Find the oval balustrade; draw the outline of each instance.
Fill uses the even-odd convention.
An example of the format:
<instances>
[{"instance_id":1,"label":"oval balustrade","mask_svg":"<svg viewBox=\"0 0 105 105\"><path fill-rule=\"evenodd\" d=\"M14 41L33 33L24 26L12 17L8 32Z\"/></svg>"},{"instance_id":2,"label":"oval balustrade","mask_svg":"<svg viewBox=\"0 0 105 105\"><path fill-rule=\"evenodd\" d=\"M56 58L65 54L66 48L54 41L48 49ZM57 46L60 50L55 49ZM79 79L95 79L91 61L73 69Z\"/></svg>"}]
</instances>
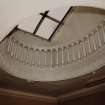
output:
<instances>
[{"instance_id":1,"label":"oval balustrade","mask_svg":"<svg viewBox=\"0 0 105 105\"><path fill-rule=\"evenodd\" d=\"M46 67L62 67L73 62L80 60L85 57L88 56L96 51L101 47L104 45L105 41L105 21L104 21L99 25L97 26L95 30L94 30L88 35L82 39L77 41L78 42L71 43L73 44L68 44L60 46L40 48L40 47L35 49L28 46L26 46L22 43L21 43L12 36L9 37L4 40L2 44L1 42L1 48L5 50L11 57L13 57L21 63L23 64L27 64L31 66L36 66L41 68Z\"/></svg>"}]
</instances>

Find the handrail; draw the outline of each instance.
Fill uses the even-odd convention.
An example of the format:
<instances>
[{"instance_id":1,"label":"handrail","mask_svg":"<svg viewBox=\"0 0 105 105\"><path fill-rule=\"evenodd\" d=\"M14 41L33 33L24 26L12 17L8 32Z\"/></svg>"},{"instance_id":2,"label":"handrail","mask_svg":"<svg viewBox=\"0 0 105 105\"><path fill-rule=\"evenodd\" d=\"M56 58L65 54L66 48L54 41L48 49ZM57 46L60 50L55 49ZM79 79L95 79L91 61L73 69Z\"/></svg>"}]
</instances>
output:
<instances>
[{"instance_id":1,"label":"handrail","mask_svg":"<svg viewBox=\"0 0 105 105\"><path fill-rule=\"evenodd\" d=\"M96 51L101 47L104 45L105 41L105 21L102 22L102 23L97 26L95 30L94 30L87 36L71 44L72 43L70 43L63 45L51 47L46 47L40 48L42 47L32 48L21 43L12 36L6 38L4 42L2 43L2 47L10 56L15 58L18 61L23 64L27 64L31 66L35 66L40 68L45 67L43 68L50 67L50 68L57 67L62 67L66 65L70 64L75 61L81 60L83 58L88 56Z\"/></svg>"}]
</instances>

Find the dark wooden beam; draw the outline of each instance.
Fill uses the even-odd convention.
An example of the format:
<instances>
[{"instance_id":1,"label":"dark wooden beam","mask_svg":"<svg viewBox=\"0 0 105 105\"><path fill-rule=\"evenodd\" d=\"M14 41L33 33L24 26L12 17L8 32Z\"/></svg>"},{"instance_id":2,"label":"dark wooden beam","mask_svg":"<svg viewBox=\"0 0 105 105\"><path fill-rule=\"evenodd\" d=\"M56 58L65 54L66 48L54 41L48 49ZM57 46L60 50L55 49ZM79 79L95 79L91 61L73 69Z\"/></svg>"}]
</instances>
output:
<instances>
[{"instance_id":1,"label":"dark wooden beam","mask_svg":"<svg viewBox=\"0 0 105 105\"><path fill-rule=\"evenodd\" d=\"M17 27L19 26L17 24L7 35L0 43L1 43L8 37L18 29Z\"/></svg>"},{"instance_id":2,"label":"dark wooden beam","mask_svg":"<svg viewBox=\"0 0 105 105\"><path fill-rule=\"evenodd\" d=\"M13 90L2 88L0 88L0 95L8 96L19 97L21 98L34 100L39 101L50 102L57 103L57 101L56 97L48 96L41 95L37 94L28 93L19 91Z\"/></svg>"},{"instance_id":3,"label":"dark wooden beam","mask_svg":"<svg viewBox=\"0 0 105 105\"><path fill-rule=\"evenodd\" d=\"M45 11L45 12L42 17L35 29L33 33L33 34L37 34L36 33L44 20L49 11Z\"/></svg>"},{"instance_id":4,"label":"dark wooden beam","mask_svg":"<svg viewBox=\"0 0 105 105\"><path fill-rule=\"evenodd\" d=\"M69 101L82 97L86 96L99 92L105 91L105 82L91 87L86 87L84 88L71 93L65 94L58 97L59 102L64 102L69 100Z\"/></svg>"},{"instance_id":5,"label":"dark wooden beam","mask_svg":"<svg viewBox=\"0 0 105 105\"><path fill-rule=\"evenodd\" d=\"M62 24L63 23L64 25L64 21L67 16L71 11L73 7L70 7L70 8L67 12L63 18L60 22L59 24L54 31L50 37L49 39L50 41L58 29Z\"/></svg>"},{"instance_id":6,"label":"dark wooden beam","mask_svg":"<svg viewBox=\"0 0 105 105\"><path fill-rule=\"evenodd\" d=\"M46 19L47 18L55 22L60 23L60 21L48 15L46 15ZM39 14L43 16L44 14L45 13L41 13ZM63 23L62 22L62 24L63 24Z\"/></svg>"}]
</instances>

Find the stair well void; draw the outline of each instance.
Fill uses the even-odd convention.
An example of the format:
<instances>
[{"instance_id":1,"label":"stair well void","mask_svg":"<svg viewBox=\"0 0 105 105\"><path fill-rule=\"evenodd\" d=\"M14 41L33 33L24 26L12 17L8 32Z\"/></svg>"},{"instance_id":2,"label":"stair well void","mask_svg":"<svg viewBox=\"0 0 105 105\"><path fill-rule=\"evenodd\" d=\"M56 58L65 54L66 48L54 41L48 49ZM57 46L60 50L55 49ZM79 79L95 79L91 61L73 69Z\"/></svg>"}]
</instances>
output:
<instances>
[{"instance_id":1,"label":"stair well void","mask_svg":"<svg viewBox=\"0 0 105 105\"><path fill-rule=\"evenodd\" d=\"M32 36L32 34L28 32L22 30L17 27L15 30L0 43L0 65L3 70L10 74L19 78L20 78L32 81L53 81L64 80L74 78L85 75L89 73L94 72L101 67L105 65L105 15L105 11L103 10L98 9L89 7L74 7L73 11L72 12L67 18L64 22L66 23L59 30L55 35L51 41L47 41L36 36Z\"/></svg>"}]
</instances>

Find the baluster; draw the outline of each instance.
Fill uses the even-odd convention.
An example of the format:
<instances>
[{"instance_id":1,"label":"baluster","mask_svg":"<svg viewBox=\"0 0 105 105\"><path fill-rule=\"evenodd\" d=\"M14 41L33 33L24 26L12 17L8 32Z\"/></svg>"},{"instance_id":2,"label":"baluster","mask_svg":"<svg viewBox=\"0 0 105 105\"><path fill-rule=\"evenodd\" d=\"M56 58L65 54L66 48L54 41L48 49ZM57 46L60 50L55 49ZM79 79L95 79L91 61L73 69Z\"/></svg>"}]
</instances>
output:
<instances>
[{"instance_id":1,"label":"baluster","mask_svg":"<svg viewBox=\"0 0 105 105\"><path fill-rule=\"evenodd\" d=\"M72 56L72 45L68 45L68 63L71 63L73 61Z\"/></svg>"},{"instance_id":2,"label":"baluster","mask_svg":"<svg viewBox=\"0 0 105 105\"><path fill-rule=\"evenodd\" d=\"M67 47L64 47L63 50L63 61L64 59L63 65L67 64L68 62L68 56L69 58L68 53L69 55Z\"/></svg>"},{"instance_id":3,"label":"baluster","mask_svg":"<svg viewBox=\"0 0 105 105\"><path fill-rule=\"evenodd\" d=\"M40 66L43 66L41 67L45 66L46 59L45 56L45 50L43 48L40 52Z\"/></svg>"},{"instance_id":4,"label":"baluster","mask_svg":"<svg viewBox=\"0 0 105 105\"><path fill-rule=\"evenodd\" d=\"M85 42L86 39L84 37L83 42L83 51L84 56L85 58L86 54Z\"/></svg>"},{"instance_id":5,"label":"baluster","mask_svg":"<svg viewBox=\"0 0 105 105\"><path fill-rule=\"evenodd\" d=\"M13 54L12 54L15 59L15 39L14 41L13 44L14 42L13 47Z\"/></svg>"},{"instance_id":6,"label":"baluster","mask_svg":"<svg viewBox=\"0 0 105 105\"><path fill-rule=\"evenodd\" d=\"M70 58L69 49L69 45L67 48L67 60L69 64L70 62Z\"/></svg>"},{"instance_id":7,"label":"baluster","mask_svg":"<svg viewBox=\"0 0 105 105\"><path fill-rule=\"evenodd\" d=\"M59 66L59 48L56 49L57 53L57 66Z\"/></svg>"},{"instance_id":8,"label":"baluster","mask_svg":"<svg viewBox=\"0 0 105 105\"><path fill-rule=\"evenodd\" d=\"M17 53L16 57L19 62L20 60L21 48L22 47L18 44L20 43L17 43Z\"/></svg>"},{"instance_id":9,"label":"baluster","mask_svg":"<svg viewBox=\"0 0 105 105\"><path fill-rule=\"evenodd\" d=\"M62 67L64 63L64 47L62 47Z\"/></svg>"},{"instance_id":10,"label":"baluster","mask_svg":"<svg viewBox=\"0 0 105 105\"><path fill-rule=\"evenodd\" d=\"M11 55L12 56L13 56L14 50L14 40L12 40L11 47L11 53L10 51Z\"/></svg>"},{"instance_id":11,"label":"baluster","mask_svg":"<svg viewBox=\"0 0 105 105\"><path fill-rule=\"evenodd\" d=\"M0 43L0 44L3 50L7 50L8 44L8 40L6 39L4 40Z\"/></svg>"},{"instance_id":12,"label":"baluster","mask_svg":"<svg viewBox=\"0 0 105 105\"><path fill-rule=\"evenodd\" d=\"M30 49L27 45L27 64L30 64Z\"/></svg>"},{"instance_id":13,"label":"baluster","mask_svg":"<svg viewBox=\"0 0 105 105\"><path fill-rule=\"evenodd\" d=\"M46 66L46 52L43 48L43 57L44 61L43 62L43 66Z\"/></svg>"},{"instance_id":14,"label":"baluster","mask_svg":"<svg viewBox=\"0 0 105 105\"><path fill-rule=\"evenodd\" d=\"M7 51L10 52L11 52L12 49L11 44L12 46L12 41L10 37L8 40L8 46Z\"/></svg>"},{"instance_id":15,"label":"baluster","mask_svg":"<svg viewBox=\"0 0 105 105\"><path fill-rule=\"evenodd\" d=\"M105 42L105 25L104 27L105 24L102 24L102 26L103 36L104 44Z\"/></svg>"},{"instance_id":16,"label":"baluster","mask_svg":"<svg viewBox=\"0 0 105 105\"><path fill-rule=\"evenodd\" d=\"M102 25L99 25L99 30L101 42L102 46L104 43L104 39L103 34Z\"/></svg>"},{"instance_id":17,"label":"baluster","mask_svg":"<svg viewBox=\"0 0 105 105\"><path fill-rule=\"evenodd\" d=\"M52 67L55 67L57 64L57 51L58 50L54 49L52 51Z\"/></svg>"},{"instance_id":18,"label":"baluster","mask_svg":"<svg viewBox=\"0 0 105 105\"><path fill-rule=\"evenodd\" d=\"M94 34L96 46L96 49L100 48L99 47L99 41L97 31L98 30L94 30L93 34L94 32Z\"/></svg>"},{"instance_id":19,"label":"baluster","mask_svg":"<svg viewBox=\"0 0 105 105\"><path fill-rule=\"evenodd\" d=\"M17 49L16 58L18 59L20 52L20 46L18 41L17 44Z\"/></svg>"},{"instance_id":20,"label":"baluster","mask_svg":"<svg viewBox=\"0 0 105 105\"><path fill-rule=\"evenodd\" d=\"M80 59L84 57L83 46L83 40L79 40L78 44L79 42L79 55L80 53L79 57L80 55Z\"/></svg>"},{"instance_id":21,"label":"baluster","mask_svg":"<svg viewBox=\"0 0 105 105\"><path fill-rule=\"evenodd\" d=\"M62 66L63 64L63 53L62 48L58 48L58 62L59 66Z\"/></svg>"},{"instance_id":22,"label":"baluster","mask_svg":"<svg viewBox=\"0 0 105 105\"><path fill-rule=\"evenodd\" d=\"M22 62L23 56L21 55L24 55L22 50L23 48L23 44L19 44L18 42L18 55L17 59L20 61L18 62Z\"/></svg>"},{"instance_id":23,"label":"baluster","mask_svg":"<svg viewBox=\"0 0 105 105\"><path fill-rule=\"evenodd\" d=\"M89 53L89 55L92 51L91 42L90 40L91 34L89 34L87 39L88 41Z\"/></svg>"},{"instance_id":24,"label":"baluster","mask_svg":"<svg viewBox=\"0 0 105 105\"><path fill-rule=\"evenodd\" d=\"M45 66L47 66L47 50L45 50Z\"/></svg>"},{"instance_id":25,"label":"baluster","mask_svg":"<svg viewBox=\"0 0 105 105\"><path fill-rule=\"evenodd\" d=\"M17 45L18 41L15 41L14 44L14 54L13 54L16 59L17 59Z\"/></svg>"},{"instance_id":26,"label":"baluster","mask_svg":"<svg viewBox=\"0 0 105 105\"><path fill-rule=\"evenodd\" d=\"M36 49L34 51L34 65L39 66L39 51L40 50Z\"/></svg>"},{"instance_id":27,"label":"baluster","mask_svg":"<svg viewBox=\"0 0 105 105\"><path fill-rule=\"evenodd\" d=\"M33 63L33 51L32 53L33 49L34 48L28 48L28 62L32 67Z\"/></svg>"},{"instance_id":28,"label":"baluster","mask_svg":"<svg viewBox=\"0 0 105 105\"><path fill-rule=\"evenodd\" d=\"M32 55L31 56L32 61L31 59L31 63L34 67L35 63L35 56L36 56L34 52L34 50L35 49L31 48L30 49Z\"/></svg>"},{"instance_id":29,"label":"baluster","mask_svg":"<svg viewBox=\"0 0 105 105\"><path fill-rule=\"evenodd\" d=\"M27 62L28 52L28 47L26 46L24 46L23 51L24 49L24 53L23 62L25 62L25 64L29 63Z\"/></svg>"},{"instance_id":30,"label":"baluster","mask_svg":"<svg viewBox=\"0 0 105 105\"><path fill-rule=\"evenodd\" d=\"M34 49L32 48L31 47L32 57L32 65L35 66L36 64L36 54Z\"/></svg>"},{"instance_id":31,"label":"baluster","mask_svg":"<svg viewBox=\"0 0 105 105\"><path fill-rule=\"evenodd\" d=\"M28 64L31 65L32 65L32 56L31 58L32 54L31 49L32 48L28 47Z\"/></svg>"},{"instance_id":32,"label":"baluster","mask_svg":"<svg viewBox=\"0 0 105 105\"><path fill-rule=\"evenodd\" d=\"M41 59L40 54L41 56L40 51L39 49L36 49L36 64L39 68L41 63L40 61Z\"/></svg>"},{"instance_id":33,"label":"baluster","mask_svg":"<svg viewBox=\"0 0 105 105\"><path fill-rule=\"evenodd\" d=\"M61 59L60 57L61 61L60 65L62 66L63 64L63 50L64 49L60 48L61 54Z\"/></svg>"},{"instance_id":34,"label":"baluster","mask_svg":"<svg viewBox=\"0 0 105 105\"><path fill-rule=\"evenodd\" d=\"M19 56L18 57L19 61L23 63L24 64L25 63L24 60L24 56L25 56L23 44L21 44L23 43L19 44Z\"/></svg>"},{"instance_id":35,"label":"baluster","mask_svg":"<svg viewBox=\"0 0 105 105\"><path fill-rule=\"evenodd\" d=\"M80 45L81 41L78 41L77 44L78 44L77 48L78 52L77 50L78 55L78 59L82 58L81 57L80 50Z\"/></svg>"},{"instance_id":36,"label":"baluster","mask_svg":"<svg viewBox=\"0 0 105 105\"><path fill-rule=\"evenodd\" d=\"M96 40L95 36L95 32L93 32L93 43L95 51L97 50Z\"/></svg>"},{"instance_id":37,"label":"baluster","mask_svg":"<svg viewBox=\"0 0 105 105\"><path fill-rule=\"evenodd\" d=\"M43 56L43 52L45 51L41 50L40 51L39 55L40 54L39 58L40 57L39 59L40 63L39 65L41 66L39 67L43 66L44 59Z\"/></svg>"},{"instance_id":38,"label":"baluster","mask_svg":"<svg viewBox=\"0 0 105 105\"><path fill-rule=\"evenodd\" d=\"M47 49L46 54L46 66L50 67L51 65L51 49Z\"/></svg>"},{"instance_id":39,"label":"baluster","mask_svg":"<svg viewBox=\"0 0 105 105\"><path fill-rule=\"evenodd\" d=\"M54 54L54 49L52 49L52 68L54 65L54 57L53 54L54 56L53 52Z\"/></svg>"},{"instance_id":40,"label":"baluster","mask_svg":"<svg viewBox=\"0 0 105 105\"><path fill-rule=\"evenodd\" d=\"M99 28L97 26L97 34L99 45L100 48L102 46L100 37Z\"/></svg>"},{"instance_id":41,"label":"baluster","mask_svg":"<svg viewBox=\"0 0 105 105\"><path fill-rule=\"evenodd\" d=\"M72 48L72 60L75 61L76 59L75 53L75 49L76 43L73 43Z\"/></svg>"},{"instance_id":42,"label":"baluster","mask_svg":"<svg viewBox=\"0 0 105 105\"><path fill-rule=\"evenodd\" d=\"M51 67L53 67L53 49L51 49Z\"/></svg>"}]
</instances>

